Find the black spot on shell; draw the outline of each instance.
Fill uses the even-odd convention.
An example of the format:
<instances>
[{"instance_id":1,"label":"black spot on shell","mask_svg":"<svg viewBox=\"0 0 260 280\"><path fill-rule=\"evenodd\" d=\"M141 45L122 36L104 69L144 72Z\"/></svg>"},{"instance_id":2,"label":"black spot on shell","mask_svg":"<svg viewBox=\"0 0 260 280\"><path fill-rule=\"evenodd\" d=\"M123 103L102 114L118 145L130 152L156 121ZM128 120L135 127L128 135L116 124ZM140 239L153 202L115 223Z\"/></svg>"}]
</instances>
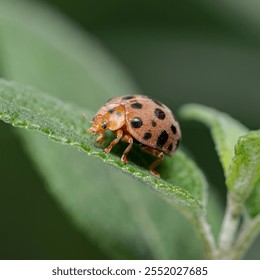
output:
<instances>
[{"instance_id":1,"label":"black spot on shell","mask_svg":"<svg viewBox=\"0 0 260 280\"><path fill-rule=\"evenodd\" d=\"M162 120L165 119L165 114L160 108L156 108L154 111L154 113L158 119Z\"/></svg>"},{"instance_id":2,"label":"black spot on shell","mask_svg":"<svg viewBox=\"0 0 260 280\"><path fill-rule=\"evenodd\" d=\"M143 124L141 118L137 117L133 117L131 120L131 124L132 128L140 128L142 125Z\"/></svg>"},{"instance_id":3,"label":"black spot on shell","mask_svg":"<svg viewBox=\"0 0 260 280\"><path fill-rule=\"evenodd\" d=\"M173 146L172 142L168 147L168 149L167 147L168 151L172 151L173 147Z\"/></svg>"},{"instance_id":4,"label":"black spot on shell","mask_svg":"<svg viewBox=\"0 0 260 280\"><path fill-rule=\"evenodd\" d=\"M141 109L142 108L142 104L137 102L132 104L131 103L131 107L134 109Z\"/></svg>"},{"instance_id":5,"label":"black spot on shell","mask_svg":"<svg viewBox=\"0 0 260 280\"><path fill-rule=\"evenodd\" d=\"M121 112L117 112L117 116L120 117L122 116L122 113Z\"/></svg>"},{"instance_id":6,"label":"black spot on shell","mask_svg":"<svg viewBox=\"0 0 260 280\"><path fill-rule=\"evenodd\" d=\"M135 97L131 95L132 96L128 95L130 96L126 96L122 97L122 100L129 100Z\"/></svg>"},{"instance_id":7,"label":"black spot on shell","mask_svg":"<svg viewBox=\"0 0 260 280\"><path fill-rule=\"evenodd\" d=\"M152 136L153 135L149 132L146 132L143 137L144 140L149 140Z\"/></svg>"},{"instance_id":8,"label":"black spot on shell","mask_svg":"<svg viewBox=\"0 0 260 280\"><path fill-rule=\"evenodd\" d=\"M153 119L151 122L151 123L154 128L157 124Z\"/></svg>"},{"instance_id":9,"label":"black spot on shell","mask_svg":"<svg viewBox=\"0 0 260 280\"><path fill-rule=\"evenodd\" d=\"M173 125L171 125L171 129L174 135L175 133L176 135L177 130L175 126Z\"/></svg>"},{"instance_id":10,"label":"black spot on shell","mask_svg":"<svg viewBox=\"0 0 260 280\"><path fill-rule=\"evenodd\" d=\"M114 108L107 111L110 112L108 113L113 114L115 109Z\"/></svg>"},{"instance_id":11,"label":"black spot on shell","mask_svg":"<svg viewBox=\"0 0 260 280\"><path fill-rule=\"evenodd\" d=\"M167 142L168 138L168 134L164 129L159 136L158 135L157 141L156 143L157 147L162 148L165 143Z\"/></svg>"}]
</instances>

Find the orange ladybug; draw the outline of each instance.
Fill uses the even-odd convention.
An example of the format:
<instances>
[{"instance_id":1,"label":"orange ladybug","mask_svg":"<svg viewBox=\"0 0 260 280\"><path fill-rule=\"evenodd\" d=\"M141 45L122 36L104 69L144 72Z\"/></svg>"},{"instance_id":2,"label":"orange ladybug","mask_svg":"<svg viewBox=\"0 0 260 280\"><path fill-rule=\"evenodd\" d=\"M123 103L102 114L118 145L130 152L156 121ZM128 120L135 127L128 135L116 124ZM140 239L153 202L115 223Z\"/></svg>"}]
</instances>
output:
<instances>
[{"instance_id":1,"label":"orange ladybug","mask_svg":"<svg viewBox=\"0 0 260 280\"><path fill-rule=\"evenodd\" d=\"M107 154L118 143L120 139L129 143L122 156L121 159L123 163L128 163L127 155L131 149L134 141L140 144L142 150L151 154L158 158L150 165L149 170L155 176L160 177L159 173L154 170L160 163L163 159L165 153L171 156L178 146L181 138L181 132L179 124L168 107L161 103L146 96L140 95L130 95L128 96L122 96L109 99L105 105L99 109L92 121L89 121L93 124L91 128L86 131L95 134L99 134L96 140L101 146L104 143L105 137L104 131L108 130L112 131L116 134L116 138L104 150Z\"/></svg>"}]
</instances>

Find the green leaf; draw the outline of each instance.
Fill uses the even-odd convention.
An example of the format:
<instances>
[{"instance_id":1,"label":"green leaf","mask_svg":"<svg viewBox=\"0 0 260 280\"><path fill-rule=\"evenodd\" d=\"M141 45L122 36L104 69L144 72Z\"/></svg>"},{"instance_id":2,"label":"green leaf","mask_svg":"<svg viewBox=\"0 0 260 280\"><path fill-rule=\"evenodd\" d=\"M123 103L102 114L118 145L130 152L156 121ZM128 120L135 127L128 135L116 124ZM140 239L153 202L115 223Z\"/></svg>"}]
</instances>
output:
<instances>
[{"instance_id":1,"label":"green leaf","mask_svg":"<svg viewBox=\"0 0 260 280\"><path fill-rule=\"evenodd\" d=\"M163 164L160 170L162 177L172 184L177 186L181 186L195 197L205 208L207 201L207 192L208 184L206 178L202 172L195 163L189 158L191 157L182 152L178 152L172 157L167 157L165 160L165 164Z\"/></svg>"},{"instance_id":2,"label":"green leaf","mask_svg":"<svg viewBox=\"0 0 260 280\"><path fill-rule=\"evenodd\" d=\"M225 175L227 176L229 166L232 159L234 155L234 148L240 136L247 133L248 129L236 120L231 117L227 114L205 106L197 104L188 104L181 107L180 114L184 119L190 120L194 120L202 122L210 128L213 139L215 143L217 152L223 167Z\"/></svg>"},{"instance_id":3,"label":"green leaf","mask_svg":"<svg viewBox=\"0 0 260 280\"><path fill-rule=\"evenodd\" d=\"M254 217L260 214L260 181L258 182L257 182L251 193L246 202L246 207L248 212L251 217Z\"/></svg>"},{"instance_id":4,"label":"green leaf","mask_svg":"<svg viewBox=\"0 0 260 280\"><path fill-rule=\"evenodd\" d=\"M25 133L24 137L25 143L33 157L36 164L48 183L50 192L61 202L63 207L76 224L86 235L91 237L104 250L113 258L134 258L141 259L145 258L166 259L200 258L200 245L196 238L195 232L190 223L172 207L171 203L165 203L164 199L151 189L146 187L132 176L128 176L105 164L101 165L96 158L91 157L91 169L84 153L80 153L74 149L69 149L63 145L58 145L37 135ZM63 165L63 161L72 163ZM103 177L107 178L105 184Z\"/></svg>"},{"instance_id":5,"label":"green leaf","mask_svg":"<svg viewBox=\"0 0 260 280\"><path fill-rule=\"evenodd\" d=\"M94 137L89 134L85 135L85 129L84 120L81 114L84 110L78 107L68 104L63 103L40 92L31 87L24 87L14 82L9 82L4 80L0 80L0 116L3 121L10 123L18 127L25 127L29 129L39 131L47 135L52 139L56 141L74 146L85 151L90 155L98 157L104 161L130 173L148 184L153 185L156 190L164 194L178 204L188 207L191 210L201 210L202 207L198 200L183 189L174 186L168 183L163 180L151 175L148 171L132 163L127 164L123 164L118 156L106 153L100 148L94 146Z\"/></svg>"},{"instance_id":6,"label":"green leaf","mask_svg":"<svg viewBox=\"0 0 260 280\"><path fill-rule=\"evenodd\" d=\"M86 152L90 155L100 158L105 162L115 166L150 185L157 191L161 193L176 206L184 211L188 215L195 212L201 212L203 207L200 201L183 188L173 185L165 180L159 179L153 176L145 169L132 162L125 165L121 163L119 155L109 154L104 153L102 149L95 146L92 136L85 134L85 128L84 120L80 114L84 110L74 105L64 103L52 97L46 95L31 87L22 86L14 82L0 80L0 118L6 122L11 123L15 126L24 127L31 130L38 131L48 136L52 139L63 144L68 144ZM64 194L62 192L66 190L62 188L65 182L60 183L60 176L63 180L70 181L66 183L73 189L76 183L83 187L84 183L76 180L79 174L71 173L69 177L63 174L69 174L69 170L63 168L72 168L71 164L64 165L60 153L56 154L55 149L39 140L33 136L25 140L32 153L35 154L35 158L41 162L40 167L46 175L47 180L50 184L52 192L61 197L67 196L63 203L65 203L65 208L70 209L70 213L83 228L85 224L81 218L83 214L79 212L78 203L72 210L70 207L78 198L71 194L71 190L67 189L68 193ZM200 173L196 175L196 166L189 161L185 156L180 156L174 160L179 161L177 167L184 170L187 165L187 172L194 172L191 174L181 174L175 178L180 182L185 182L185 176L195 176L193 181L198 183L200 188L203 187L204 179ZM90 177L83 178L87 182L95 181L100 178L100 184L104 183L100 174L99 168L92 162L93 169L86 165L83 169ZM119 176L120 180L116 181L112 180L114 172L109 171L106 177L106 188L118 183L118 189L125 179ZM169 252L165 252L166 249L158 245L153 248L153 254L159 256L168 256ZM158 232L155 239L151 239L150 249L152 244L158 243ZM57 172L57 165L62 166L63 172ZM150 222L154 232L156 226ZM94 169L96 176L90 176ZM139 215L148 215L143 213L139 212ZM118 206L118 215L120 215L120 211ZM89 188L86 182L85 188ZM52 151L50 156L48 150ZM78 164L82 163L83 157L79 163ZM73 164L78 162L73 160ZM55 162L52 166L51 162ZM42 155L37 157L38 154ZM198 198L201 194L197 195Z\"/></svg>"},{"instance_id":7,"label":"green leaf","mask_svg":"<svg viewBox=\"0 0 260 280\"><path fill-rule=\"evenodd\" d=\"M260 180L260 130L256 131L252 131L245 135L239 138L239 140L235 148L235 155L231 163L228 173L227 180L227 184L232 194L242 203L248 198L253 189L259 184ZM252 207L249 211L255 213L259 207L259 206L255 209L252 209L253 204L249 205L249 201L247 205ZM258 199L258 205L259 205L260 201Z\"/></svg>"},{"instance_id":8,"label":"green leaf","mask_svg":"<svg viewBox=\"0 0 260 280\"><path fill-rule=\"evenodd\" d=\"M192 228L173 208L154 192L142 187L142 183L133 178L91 157L50 141L33 133L21 130L18 135L24 140L26 149L34 161L49 190L69 216L71 220L86 236L91 238L113 258L168 258L172 259L199 258L199 246ZM95 112L109 97L140 92L119 63L107 53L96 39L73 25L60 15L41 5L28 1L17 0L17 1L0 0L0 42L1 71L7 78L32 85L60 99L72 101L76 104L83 104ZM48 106L49 116L54 116L58 122L66 122L70 129L75 129L80 135L71 134L65 129L60 131L66 135L57 137L49 128L42 130L55 140L66 142L78 147L76 143L65 137L77 137L86 150L91 146L91 153L114 165L132 170L136 165L123 166L119 159L123 143L114 149L112 154L108 155L93 145L95 138L85 135L86 125L80 114L84 111L73 105L66 105L63 120L56 113L56 106L54 101L55 112ZM205 185L200 184L191 188L187 186L187 190L192 189L192 200L197 204L196 209L202 209L203 205ZM144 156L140 159L140 151L136 146L129 155L130 161L140 164L145 168L139 169L152 180L144 165L147 164L148 157ZM169 170L166 180L170 181L174 174L165 160L160 168ZM92 117L92 111L83 112ZM43 109L40 105L35 115ZM53 99L48 97L48 102L52 103ZM192 175L195 175L195 165ZM33 129L40 129L37 125ZM89 142L82 140L88 138ZM168 181L168 186L173 187ZM44 125L43 121L37 118Z\"/></svg>"}]
</instances>

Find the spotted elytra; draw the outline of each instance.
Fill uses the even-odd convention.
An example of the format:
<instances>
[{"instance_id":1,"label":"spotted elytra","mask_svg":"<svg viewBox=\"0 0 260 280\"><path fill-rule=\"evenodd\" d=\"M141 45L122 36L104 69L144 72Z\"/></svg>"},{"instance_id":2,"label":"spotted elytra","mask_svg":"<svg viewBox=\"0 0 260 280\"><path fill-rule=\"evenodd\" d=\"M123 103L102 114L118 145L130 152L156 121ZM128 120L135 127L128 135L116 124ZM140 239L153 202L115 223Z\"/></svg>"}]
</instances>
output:
<instances>
[{"instance_id":1,"label":"spotted elytra","mask_svg":"<svg viewBox=\"0 0 260 280\"><path fill-rule=\"evenodd\" d=\"M161 103L146 96L140 95L131 95L116 97L108 100L106 104L100 108L91 122L94 125L86 132L92 132L94 135L99 134L96 140L101 146L105 140L105 136L104 132L108 130L112 131L116 134L116 138L103 150L108 153L119 141L121 139L129 144L123 153L121 160L124 164L128 162L127 155L131 149L134 141L140 144L142 150L151 154L158 158L150 165L149 170L155 176L160 177L159 173L154 170L160 163L163 159L165 153L171 157L177 148L181 138L181 132L179 124L168 107Z\"/></svg>"}]
</instances>

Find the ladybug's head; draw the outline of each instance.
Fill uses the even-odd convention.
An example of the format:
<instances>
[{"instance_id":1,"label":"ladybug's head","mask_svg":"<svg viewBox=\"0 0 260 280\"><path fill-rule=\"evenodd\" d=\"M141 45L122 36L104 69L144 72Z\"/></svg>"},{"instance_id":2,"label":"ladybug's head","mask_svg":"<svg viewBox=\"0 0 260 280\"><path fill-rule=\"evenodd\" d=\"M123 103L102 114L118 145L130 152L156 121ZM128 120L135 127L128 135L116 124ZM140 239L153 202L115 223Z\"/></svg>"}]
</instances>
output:
<instances>
[{"instance_id":1,"label":"ladybug's head","mask_svg":"<svg viewBox=\"0 0 260 280\"><path fill-rule=\"evenodd\" d=\"M91 132L95 135L99 133L103 133L105 130L109 130L113 131L117 130L122 127L125 123L125 112L123 107L121 106L116 106L118 107L110 108L101 108L90 123L93 123L92 127L87 132Z\"/></svg>"},{"instance_id":2,"label":"ladybug's head","mask_svg":"<svg viewBox=\"0 0 260 280\"><path fill-rule=\"evenodd\" d=\"M97 133L101 133L108 129L108 125L109 121L107 118L107 116L97 115L89 122L93 124L91 128L87 130L89 131L87 132L92 132L95 136Z\"/></svg>"}]
</instances>

